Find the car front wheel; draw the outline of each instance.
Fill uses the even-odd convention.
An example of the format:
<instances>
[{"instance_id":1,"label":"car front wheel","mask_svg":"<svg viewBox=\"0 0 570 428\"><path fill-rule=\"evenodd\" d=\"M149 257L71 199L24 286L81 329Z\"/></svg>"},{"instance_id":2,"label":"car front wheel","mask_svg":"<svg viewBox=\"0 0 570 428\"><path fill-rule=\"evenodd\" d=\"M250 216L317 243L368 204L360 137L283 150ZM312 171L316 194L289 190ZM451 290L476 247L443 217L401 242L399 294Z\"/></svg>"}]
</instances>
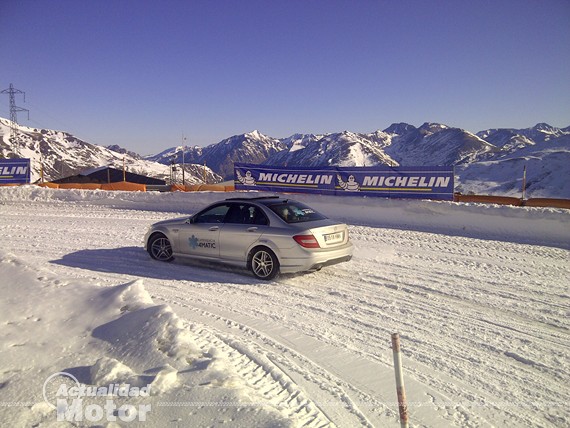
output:
<instances>
[{"instance_id":1,"label":"car front wheel","mask_svg":"<svg viewBox=\"0 0 570 428\"><path fill-rule=\"evenodd\" d=\"M171 262L174 258L171 244L167 237L161 234L155 234L150 238L148 246L148 251L151 257L156 260L166 262Z\"/></svg>"},{"instance_id":2,"label":"car front wheel","mask_svg":"<svg viewBox=\"0 0 570 428\"><path fill-rule=\"evenodd\" d=\"M253 251L250 266L250 268L255 277L264 280L270 280L276 277L279 272L279 263L274 253L267 248L258 248Z\"/></svg>"}]
</instances>

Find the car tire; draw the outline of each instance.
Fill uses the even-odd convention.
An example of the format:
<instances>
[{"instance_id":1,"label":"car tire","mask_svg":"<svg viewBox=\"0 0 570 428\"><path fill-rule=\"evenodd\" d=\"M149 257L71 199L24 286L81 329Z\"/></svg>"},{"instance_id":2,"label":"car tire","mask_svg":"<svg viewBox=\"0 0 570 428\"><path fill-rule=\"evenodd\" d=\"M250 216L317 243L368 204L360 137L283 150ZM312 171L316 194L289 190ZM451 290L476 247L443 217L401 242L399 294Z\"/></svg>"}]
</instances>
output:
<instances>
[{"instance_id":1,"label":"car tire","mask_svg":"<svg viewBox=\"0 0 570 428\"><path fill-rule=\"evenodd\" d=\"M147 245L148 252L152 259L165 262L170 262L174 260L172 247L170 242L166 236L160 233L152 235L148 242L148 247Z\"/></svg>"},{"instance_id":2,"label":"car tire","mask_svg":"<svg viewBox=\"0 0 570 428\"><path fill-rule=\"evenodd\" d=\"M256 247L251 253L251 257L249 265L254 276L259 279L266 280L274 279L279 274L279 262L273 251L265 247Z\"/></svg>"}]
</instances>

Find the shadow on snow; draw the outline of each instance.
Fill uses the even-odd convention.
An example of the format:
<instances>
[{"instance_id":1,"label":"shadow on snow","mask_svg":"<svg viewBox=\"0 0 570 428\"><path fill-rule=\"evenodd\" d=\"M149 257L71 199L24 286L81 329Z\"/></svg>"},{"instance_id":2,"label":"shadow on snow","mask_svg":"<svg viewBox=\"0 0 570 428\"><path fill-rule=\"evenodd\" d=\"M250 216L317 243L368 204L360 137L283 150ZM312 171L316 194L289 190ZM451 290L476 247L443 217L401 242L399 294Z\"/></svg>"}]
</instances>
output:
<instances>
[{"instance_id":1,"label":"shadow on snow","mask_svg":"<svg viewBox=\"0 0 570 428\"><path fill-rule=\"evenodd\" d=\"M246 270L220 264L201 262L183 259L176 259L173 263L168 263L152 260L146 251L141 247L122 247L120 248L83 250L64 255L60 260L52 260L51 263L93 271L113 273L138 277L171 280L185 280L197 282L222 282L242 284L254 284L265 283L256 279Z\"/></svg>"}]
</instances>

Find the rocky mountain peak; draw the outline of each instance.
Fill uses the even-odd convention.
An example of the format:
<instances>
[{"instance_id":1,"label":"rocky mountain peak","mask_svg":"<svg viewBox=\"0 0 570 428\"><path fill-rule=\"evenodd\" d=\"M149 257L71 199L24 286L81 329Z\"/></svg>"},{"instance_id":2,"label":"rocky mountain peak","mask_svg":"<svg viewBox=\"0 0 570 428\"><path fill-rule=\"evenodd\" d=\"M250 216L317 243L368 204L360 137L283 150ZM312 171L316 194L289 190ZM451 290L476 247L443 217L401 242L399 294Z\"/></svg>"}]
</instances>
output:
<instances>
[{"instance_id":1,"label":"rocky mountain peak","mask_svg":"<svg viewBox=\"0 0 570 428\"><path fill-rule=\"evenodd\" d=\"M415 126L405 123L394 123L387 128L383 131L383 132L387 134L398 135L402 135L416 130L417 128Z\"/></svg>"}]
</instances>

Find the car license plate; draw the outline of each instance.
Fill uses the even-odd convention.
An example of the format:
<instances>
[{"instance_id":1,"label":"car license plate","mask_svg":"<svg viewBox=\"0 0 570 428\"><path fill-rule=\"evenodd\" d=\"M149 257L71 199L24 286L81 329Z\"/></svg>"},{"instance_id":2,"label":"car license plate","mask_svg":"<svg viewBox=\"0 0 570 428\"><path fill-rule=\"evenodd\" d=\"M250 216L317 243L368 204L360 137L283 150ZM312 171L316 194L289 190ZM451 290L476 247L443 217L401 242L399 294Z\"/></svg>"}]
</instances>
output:
<instances>
[{"instance_id":1,"label":"car license plate","mask_svg":"<svg viewBox=\"0 0 570 428\"><path fill-rule=\"evenodd\" d=\"M338 233L333 233L322 235L324 236L324 240L326 244L332 244L340 242L342 242L344 237L344 233L342 232L336 232Z\"/></svg>"}]
</instances>

